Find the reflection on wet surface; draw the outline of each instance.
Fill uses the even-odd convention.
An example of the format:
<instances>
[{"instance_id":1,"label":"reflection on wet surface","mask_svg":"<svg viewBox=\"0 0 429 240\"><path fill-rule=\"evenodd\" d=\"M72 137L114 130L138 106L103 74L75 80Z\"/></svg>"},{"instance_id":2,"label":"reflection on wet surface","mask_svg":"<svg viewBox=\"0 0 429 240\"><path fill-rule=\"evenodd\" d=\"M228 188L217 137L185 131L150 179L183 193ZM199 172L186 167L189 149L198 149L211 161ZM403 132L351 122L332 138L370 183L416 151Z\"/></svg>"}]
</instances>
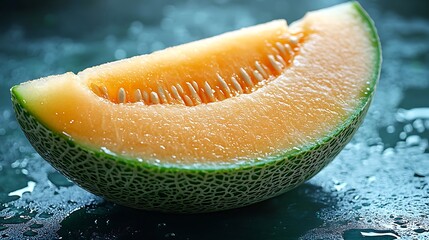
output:
<instances>
[{"instance_id":1,"label":"reflection on wet surface","mask_svg":"<svg viewBox=\"0 0 429 240\"><path fill-rule=\"evenodd\" d=\"M365 122L352 141L330 165L307 183L290 192L273 199L247 207L223 212L197 215L175 215L140 211L112 204L81 189L59 174L34 152L19 128L13 116L8 90L12 85L42 76L69 71L76 71L101 63L148 52L256 23L290 16L289 20L298 19L306 10L324 7L342 1L302 1L298 7L282 0L270 6L262 1L247 2L230 2L226 0L208 4L195 1L179 2L174 5L160 6L157 1L143 3L132 1L119 7L112 2L86 4L79 19L74 16L80 5L60 6L49 0L44 7L33 8L33 14L21 8L19 13L1 14L0 37L0 238L9 239L27 238L32 239L89 239L145 238L154 239L236 239L240 238L255 239L339 239L366 239L429 238L429 68L429 23L427 17L407 12L414 2L407 2L407 8L396 9L394 4L384 1L361 1L376 21L383 47L383 69L376 95ZM110 17L100 16L97 21L91 14L100 9L113 12ZM422 6L420 1L415 7Z\"/></svg>"},{"instance_id":2,"label":"reflection on wet surface","mask_svg":"<svg viewBox=\"0 0 429 240\"><path fill-rule=\"evenodd\" d=\"M328 194L318 187L307 184L289 193L273 199L244 208L214 213L190 215L174 215L135 210L108 203L85 207L74 212L62 221L62 226L69 226L58 231L59 236L69 239L74 239L79 237L90 238L94 232L99 232L99 237L104 238L112 237L124 239L134 238L139 239L155 239L173 237L184 239L188 238L197 239L217 239L221 238L230 239L260 239L270 236L275 239L281 239L286 235L292 238L298 238L308 231L321 225L323 221L317 217L317 212L326 207L333 201Z\"/></svg>"}]
</instances>

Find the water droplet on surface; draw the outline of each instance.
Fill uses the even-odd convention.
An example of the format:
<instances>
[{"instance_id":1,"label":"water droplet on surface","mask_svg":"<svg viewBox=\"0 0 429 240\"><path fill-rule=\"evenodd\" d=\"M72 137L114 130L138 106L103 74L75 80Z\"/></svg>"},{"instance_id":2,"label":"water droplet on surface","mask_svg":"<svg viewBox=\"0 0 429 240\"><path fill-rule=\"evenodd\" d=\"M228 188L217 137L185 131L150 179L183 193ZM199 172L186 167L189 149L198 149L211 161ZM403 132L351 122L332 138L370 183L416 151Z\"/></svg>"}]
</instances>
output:
<instances>
[{"instance_id":1,"label":"water droplet on surface","mask_svg":"<svg viewBox=\"0 0 429 240\"><path fill-rule=\"evenodd\" d=\"M162 42L158 41L154 41L151 45L151 51L155 51L163 49L165 45Z\"/></svg>"},{"instance_id":2,"label":"water droplet on surface","mask_svg":"<svg viewBox=\"0 0 429 240\"><path fill-rule=\"evenodd\" d=\"M176 234L174 233L168 233L163 236L166 238L175 238L176 236Z\"/></svg>"},{"instance_id":3,"label":"water droplet on surface","mask_svg":"<svg viewBox=\"0 0 429 240\"><path fill-rule=\"evenodd\" d=\"M11 215L4 216L0 216L0 224L18 224L25 223L32 219L37 213L37 212L32 210L19 208L20 209L12 209L13 214Z\"/></svg>"},{"instance_id":4,"label":"water droplet on surface","mask_svg":"<svg viewBox=\"0 0 429 240\"><path fill-rule=\"evenodd\" d=\"M405 225L409 222L405 220L403 220L402 218L399 220L394 221L394 223L400 226Z\"/></svg>"},{"instance_id":5,"label":"water droplet on surface","mask_svg":"<svg viewBox=\"0 0 429 240\"><path fill-rule=\"evenodd\" d=\"M414 129L418 132L421 133L423 133L426 129L424 125L424 123L422 119L416 119L412 124Z\"/></svg>"},{"instance_id":6,"label":"water droplet on surface","mask_svg":"<svg viewBox=\"0 0 429 240\"><path fill-rule=\"evenodd\" d=\"M45 219L49 218L53 216L53 213L43 212L37 217Z\"/></svg>"},{"instance_id":7,"label":"water droplet on surface","mask_svg":"<svg viewBox=\"0 0 429 240\"><path fill-rule=\"evenodd\" d=\"M412 121L416 119L422 118L425 119L429 119L429 108L422 107L424 108L415 108L407 110L403 109L398 109L396 116L397 121L402 122L406 120L408 121Z\"/></svg>"},{"instance_id":8,"label":"water droplet on surface","mask_svg":"<svg viewBox=\"0 0 429 240\"><path fill-rule=\"evenodd\" d=\"M27 184L27 186L21 189L19 189L9 193L8 196L15 196L22 197L23 194L29 192L33 192L35 185L36 187L36 182L32 181L28 181Z\"/></svg>"},{"instance_id":9,"label":"water droplet on surface","mask_svg":"<svg viewBox=\"0 0 429 240\"><path fill-rule=\"evenodd\" d=\"M385 230L365 229L349 229L343 232L343 239L346 240L364 240L373 239L388 240L399 239L400 237L397 233L391 230Z\"/></svg>"},{"instance_id":10,"label":"water droplet on surface","mask_svg":"<svg viewBox=\"0 0 429 240\"><path fill-rule=\"evenodd\" d=\"M159 229L162 229L166 227L168 225L165 223L158 223L157 226Z\"/></svg>"},{"instance_id":11,"label":"water droplet on surface","mask_svg":"<svg viewBox=\"0 0 429 240\"><path fill-rule=\"evenodd\" d=\"M408 123L409 124L406 124L403 128L406 133L411 133L413 130L413 126L412 125Z\"/></svg>"},{"instance_id":12,"label":"water droplet on surface","mask_svg":"<svg viewBox=\"0 0 429 240\"><path fill-rule=\"evenodd\" d=\"M387 133L394 133L395 131L395 127L393 125L389 125L386 129Z\"/></svg>"},{"instance_id":13,"label":"water droplet on surface","mask_svg":"<svg viewBox=\"0 0 429 240\"><path fill-rule=\"evenodd\" d=\"M32 230L28 230L24 232L23 235L26 236L36 236L38 233Z\"/></svg>"},{"instance_id":14,"label":"water droplet on surface","mask_svg":"<svg viewBox=\"0 0 429 240\"><path fill-rule=\"evenodd\" d=\"M130 26L128 30L131 35L137 35L141 33L142 33L144 27L142 23L143 22L137 21L135 21L131 23Z\"/></svg>"},{"instance_id":15,"label":"water droplet on surface","mask_svg":"<svg viewBox=\"0 0 429 240\"><path fill-rule=\"evenodd\" d=\"M2 113L4 120L8 120L11 116L11 111L7 110L3 111L3 115Z\"/></svg>"},{"instance_id":16,"label":"water droplet on surface","mask_svg":"<svg viewBox=\"0 0 429 240\"><path fill-rule=\"evenodd\" d=\"M127 57L127 54L125 50L123 49L116 49L114 53L115 60L116 59L118 60L123 59Z\"/></svg>"},{"instance_id":17,"label":"water droplet on surface","mask_svg":"<svg viewBox=\"0 0 429 240\"><path fill-rule=\"evenodd\" d=\"M426 176L419 173L415 172L413 176L419 178L423 178Z\"/></svg>"},{"instance_id":18,"label":"water droplet on surface","mask_svg":"<svg viewBox=\"0 0 429 240\"><path fill-rule=\"evenodd\" d=\"M406 132L402 132L399 134L399 138L402 140L405 140L407 136Z\"/></svg>"},{"instance_id":19,"label":"water droplet on surface","mask_svg":"<svg viewBox=\"0 0 429 240\"><path fill-rule=\"evenodd\" d=\"M372 183L372 182L376 181L377 178L375 176L371 176L367 178L368 183Z\"/></svg>"},{"instance_id":20,"label":"water droplet on surface","mask_svg":"<svg viewBox=\"0 0 429 240\"><path fill-rule=\"evenodd\" d=\"M340 191L344 189L347 185L347 183L337 183L339 184L335 184L334 187L336 191Z\"/></svg>"},{"instance_id":21,"label":"water droplet on surface","mask_svg":"<svg viewBox=\"0 0 429 240\"><path fill-rule=\"evenodd\" d=\"M420 234L420 233L429 232L429 230L428 230L421 228L417 228L419 229L414 229L413 231Z\"/></svg>"},{"instance_id":22,"label":"water droplet on surface","mask_svg":"<svg viewBox=\"0 0 429 240\"><path fill-rule=\"evenodd\" d=\"M386 148L383 152L383 157L391 157L395 155L395 151L394 148Z\"/></svg>"},{"instance_id":23,"label":"water droplet on surface","mask_svg":"<svg viewBox=\"0 0 429 240\"><path fill-rule=\"evenodd\" d=\"M61 174L58 172L49 172L47 178L48 176L49 181L53 183L56 187L69 187L74 185L74 184Z\"/></svg>"},{"instance_id":24,"label":"water droplet on surface","mask_svg":"<svg viewBox=\"0 0 429 240\"><path fill-rule=\"evenodd\" d=\"M419 145L421 139L420 136L416 135L411 135L406 138L406 145L409 146L415 146Z\"/></svg>"},{"instance_id":25,"label":"water droplet on surface","mask_svg":"<svg viewBox=\"0 0 429 240\"><path fill-rule=\"evenodd\" d=\"M373 232L361 232L361 235L364 237L387 237L386 239L390 237L394 238L392 239L396 239L400 238L395 232L391 231L379 231L375 232L375 231Z\"/></svg>"},{"instance_id":26,"label":"water droplet on surface","mask_svg":"<svg viewBox=\"0 0 429 240\"><path fill-rule=\"evenodd\" d=\"M29 227L33 229L36 229L44 227L43 226L43 224L33 223L35 224L30 225Z\"/></svg>"}]
</instances>

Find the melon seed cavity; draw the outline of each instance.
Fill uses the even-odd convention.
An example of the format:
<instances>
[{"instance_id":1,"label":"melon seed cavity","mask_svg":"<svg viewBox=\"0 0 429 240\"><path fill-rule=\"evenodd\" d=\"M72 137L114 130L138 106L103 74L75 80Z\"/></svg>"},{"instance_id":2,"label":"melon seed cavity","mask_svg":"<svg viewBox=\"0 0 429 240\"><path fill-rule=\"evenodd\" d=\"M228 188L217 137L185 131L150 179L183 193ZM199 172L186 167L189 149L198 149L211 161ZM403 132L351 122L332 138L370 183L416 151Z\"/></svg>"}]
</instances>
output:
<instances>
[{"instance_id":1,"label":"melon seed cavity","mask_svg":"<svg viewBox=\"0 0 429 240\"><path fill-rule=\"evenodd\" d=\"M213 73L213 79L204 81L198 80L187 82L182 85L173 81L168 85L158 85L157 89L149 89L139 88L127 90L122 87L116 90L108 90L109 86L95 84L91 83L91 90L100 97L104 98L118 104L127 103L140 103L145 105L164 104L180 104L188 106L193 106L220 101L243 94L249 94L268 83L280 75L287 67L291 65L295 56L299 53L300 47L304 40L304 33L295 33L286 38L281 38L273 44L265 43L269 46L270 52L266 54L266 59L255 60L253 66L245 66L238 68L232 76L222 76L222 73ZM117 91L116 97L108 95L110 91Z\"/></svg>"}]
</instances>

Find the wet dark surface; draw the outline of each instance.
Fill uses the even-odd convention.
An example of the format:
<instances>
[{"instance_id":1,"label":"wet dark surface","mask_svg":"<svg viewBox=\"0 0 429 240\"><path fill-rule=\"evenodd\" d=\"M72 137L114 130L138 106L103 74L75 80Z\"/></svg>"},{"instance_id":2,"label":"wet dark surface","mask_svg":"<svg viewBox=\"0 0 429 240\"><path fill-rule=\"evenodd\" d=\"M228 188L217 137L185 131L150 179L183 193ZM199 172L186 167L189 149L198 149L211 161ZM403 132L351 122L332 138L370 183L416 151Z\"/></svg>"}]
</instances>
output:
<instances>
[{"instance_id":1,"label":"wet dark surface","mask_svg":"<svg viewBox=\"0 0 429 240\"><path fill-rule=\"evenodd\" d=\"M166 1L163 5L157 1L69 1L47 1L32 3L21 1L5 1L0 10L0 239L143 239L397 239L429 239L429 147L429 18L427 1L361 1L375 21L383 44L383 69L376 95L365 122L352 141L330 165L307 183L290 192L276 198L247 207L223 212L197 215L175 215L140 211L116 205L86 192L63 177L36 154L19 128L12 111L9 92L11 86L35 78L68 71L78 71L90 66L151 51L217 34L226 31L278 18L285 18L290 22L301 17L306 11L333 5L342 1L303 1L298 2L278 1L238 1L218 0L210 3L197 1Z\"/></svg>"}]
</instances>

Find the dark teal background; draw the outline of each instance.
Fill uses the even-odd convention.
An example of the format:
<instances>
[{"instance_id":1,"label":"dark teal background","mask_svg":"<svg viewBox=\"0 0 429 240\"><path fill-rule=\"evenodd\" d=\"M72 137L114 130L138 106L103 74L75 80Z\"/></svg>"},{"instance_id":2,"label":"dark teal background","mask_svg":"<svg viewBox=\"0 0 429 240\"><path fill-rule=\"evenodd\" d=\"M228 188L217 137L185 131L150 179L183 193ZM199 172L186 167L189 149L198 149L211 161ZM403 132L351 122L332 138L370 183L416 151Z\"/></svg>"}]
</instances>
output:
<instances>
[{"instance_id":1,"label":"dark teal background","mask_svg":"<svg viewBox=\"0 0 429 240\"><path fill-rule=\"evenodd\" d=\"M0 7L0 239L246 239L394 239L400 236L405 239L429 239L429 147L429 17L427 1L360 1L376 22L383 48L383 64L381 76L373 104L363 125L350 143L331 164L311 180L296 189L281 196L244 208L210 214L178 215L147 212L118 206L86 192L64 178L35 153L18 126L11 107L9 88L24 81L67 71L78 71L91 66L152 51L278 18L285 18L290 22L303 16L305 12L333 5L345 1L231 1L225 0L209 1L115 1L111 0L45 1L5 0Z\"/></svg>"}]
</instances>

